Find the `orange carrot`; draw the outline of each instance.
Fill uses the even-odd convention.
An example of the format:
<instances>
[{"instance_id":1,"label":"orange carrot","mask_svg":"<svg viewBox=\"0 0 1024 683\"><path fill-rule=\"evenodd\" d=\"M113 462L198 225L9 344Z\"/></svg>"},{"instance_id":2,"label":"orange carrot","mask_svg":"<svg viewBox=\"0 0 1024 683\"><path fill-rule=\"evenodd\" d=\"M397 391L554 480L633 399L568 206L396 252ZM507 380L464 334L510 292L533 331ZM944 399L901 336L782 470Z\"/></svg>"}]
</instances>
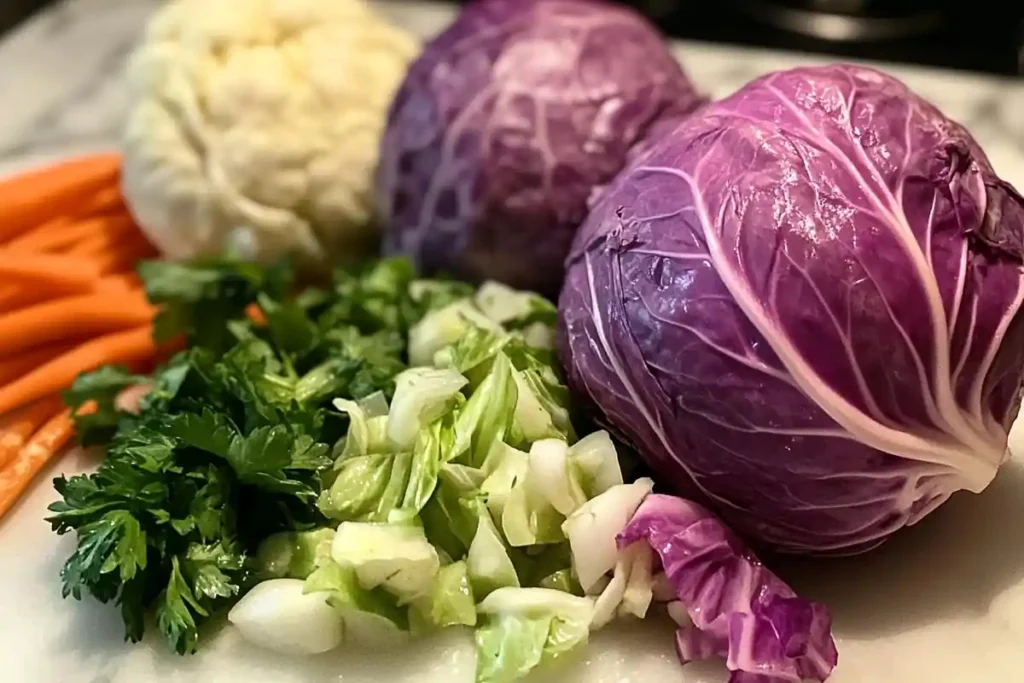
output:
<instances>
[{"instance_id":1,"label":"orange carrot","mask_svg":"<svg viewBox=\"0 0 1024 683\"><path fill-rule=\"evenodd\" d=\"M76 224L75 218L71 216L61 216L50 220L30 229L11 240L4 246L9 249L43 251L48 251L49 242L57 240L62 241L62 236Z\"/></svg>"},{"instance_id":2,"label":"orange carrot","mask_svg":"<svg viewBox=\"0 0 1024 683\"><path fill-rule=\"evenodd\" d=\"M0 242L5 242L46 221L73 211L98 191L117 184L121 157L116 154L98 154L74 159L24 173L0 182Z\"/></svg>"},{"instance_id":3,"label":"orange carrot","mask_svg":"<svg viewBox=\"0 0 1024 683\"><path fill-rule=\"evenodd\" d=\"M144 286L144 282L133 267L132 269L108 273L104 277L104 281L112 284L116 283L119 287L130 290L141 290Z\"/></svg>"},{"instance_id":4,"label":"orange carrot","mask_svg":"<svg viewBox=\"0 0 1024 683\"><path fill-rule=\"evenodd\" d=\"M0 469L0 519L10 510L47 463L68 444L74 434L74 422L69 410L65 409L44 424L19 451L6 469Z\"/></svg>"},{"instance_id":5,"label":"orange carrot","mask_svg":"<svg viewBox=\"0 0 1024 683\"><path fill-rule=\"evenodd\" d=\"M0 314L4 314L12 312L34 304L40 303L52 297L52 295L42 290L36 289L27 289L23 287L8 287L0 291Z\"/></svg>"},{"instance_id":6,"label":"orange carrot","mask_svg":"<svg viewBox=\"0 0 1024 683\"><path fill-rule=\"evenodd\" d=\"M132 369L153 358L156 353L151 327L145 325L95 338L48 362L15 381L0 388L0 414L27 403L69 387L78 375L108 364L125 364Z\"/></svg>"},{"instance_id":7,"label":"orange carrot","mask_svg":"<svg viewBox=\"0 0 1024 683\"><path fill-rule=\"evenodd\" d=\"M267 320L261 308L256 303L252 303L245 310L246 315L252 323L259 327L263 327L267 324Z\"/></svg>"},{"instance_id":8,"label":"orange carrot","mask_svg":"<svg viewBox=\"0 0 1024 683\"><path fill-rule=\"evenodd\" d=\"M132 386L121 391L115 398L115 405L119 411L125 412L137 415L141 409L141 401L149 394L153 387L151 383L145 383Z\"/></svg>"},{"instance_id":9,"label":"orange carrot","mask_svg":"<svg viewBox=\"0 0 1024 683\"><path fill-rule=\"evenodd\" d=\"M61 399L57 396L50 396L28 405L0 419L0 472L15 457L31 436L44 422L61 409Z\"/></svg>"},{"instance_id":10,"label":"orange carrot","mask_svg":"<svg viewBox=\"0 0 1024 683\"><path fill-rule=\"evenodd\" d=\"M0 385L8 383L28 373L48 360L58 356L74 348L78 344L59 343L46 345L12 356L3 358L0 362Z\"/></svg>"},{"instance_id":11,"label":"orange carrot","mask_svg":"<svg viewBox=\"0 0 1024 683\"><path fill-rule=\"evenodd\" d=\"M0 315L16 311L54 299L55 291L49 291L44 287L9 286L0 290ZM141 278L133 271L123 271L106 274L92 284L91 291L98 292L125 292L142 289L143 285Z\"/></svg>"},{"instance_id":12,"label":"orange carrot","mask_svg":"<svg viewBox=\"0 0 1024 683\"><path fill-rule=\"evenodd\" d=\"M155 316L155 310L147 302L143 293L139 291L119 293L115 291L56 299L0 316L0 354L7 354L32 348L38 344L66 339L90 333L129 329L151 322Z\"/></svg>"},{"instance_id":13,"label":"orange carrot","mask_svg":"<svg viewBox=\"0 0 1024 683\"><path fill-rule=\"evenodd\" d=\"M10 250L41 252L56 252L71 249L76 245L97 235L103 235L109 243L114 244L132 231L138 230L130 216L119 214L112 215L93 215L83 218L64 217L45 223L13 240L5 246Z\"/></svg>"},{"instance_id":14,"label":"orange carrot","mask_svg":"<svg viewBox=\"0 0 1024 683\"><path fill-rule=\"evenodd\" d=\"M141 279L135 272L121 272L105 275L96 281L93 285L93 291L100 292L129 293L142 290L143 284Z\"/></svg>"},{"instance_id":15,"label":"orange carrot","mask_svg":"<svg viewBox=\"0 0 1024 683\"><path fill-rule=\"evenodd\" d=\"M115 182L108 186L100 189L81 207L80 215L84 217L94 216L111 212L127 213L119 181L118 183L115 178Z\"/></svg>"},{"instance_id":16,"label":"orange carrot","mask_svg":"<svg viewBox=\"0 0 1024 683\"><path fill-rule=\"evenodd\" d=\"M112 246L98 242L91 242L87 245L83 244L81 250L75 253L95 262L103 274L134 267L139 261L154 258L158 255L157 250L140 234L130 235L126 236L117 244Z\"/></svg>"},{"instance_id":17,"label":"orange carrot","mask_svg":"<svg viewBox=\"0 0 1024 683\"><path fill-rule=\"evenodd\" d=\"M96 266L82 259L56 254L20 252L7 249L0 249L0 277L2 281L32 288L39 287L57 294L79 293L88 292L100 278L101 274Z\"/></svg>"}]
</instances>

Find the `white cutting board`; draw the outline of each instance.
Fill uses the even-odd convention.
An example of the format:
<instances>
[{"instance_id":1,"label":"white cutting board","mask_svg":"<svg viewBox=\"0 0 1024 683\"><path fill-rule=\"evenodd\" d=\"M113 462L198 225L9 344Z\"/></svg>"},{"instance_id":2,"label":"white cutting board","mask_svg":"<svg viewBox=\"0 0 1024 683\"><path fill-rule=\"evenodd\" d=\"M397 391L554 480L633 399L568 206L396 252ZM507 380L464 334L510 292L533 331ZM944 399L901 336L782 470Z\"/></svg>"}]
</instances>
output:
<instances>
[{"instance_id":1,"label":"white cutting board","mask_svg":"<svg viewBox=\"0 0 1024 683\"><path fill-rule=\"evenodd\" d=\"M1024 516L1024 457L1007 465L984 495L960 494L924 522L897 535L887 546L865 556L840 560L788 562L781 572L802 594L826 602L833 610L841 660L832 683L989 683L1024 680L1024 546L1021 531ZM338 651L313 658L285 658L246 647L229 625L195 657L168 655L155 637L135 646L124 644L117 610L90 602L62 601L58 569L73 547L73 538L53 536L44 520L46 505L56 497L49 482L58 471L75 472L90 467L89 456L75 451L39 480L30 495L0 526L0 680L4 683L429 683L472 683L474 660L468 633L422 642L392 652L362 653ZM571 683L724 683L727 676L721 663L680 668L672 652L671 624L626 622L597 636L580 660L530 680ZM1024 427L1010 435L1013 452L1024 453Z\"/></svg>"}]
</instances>

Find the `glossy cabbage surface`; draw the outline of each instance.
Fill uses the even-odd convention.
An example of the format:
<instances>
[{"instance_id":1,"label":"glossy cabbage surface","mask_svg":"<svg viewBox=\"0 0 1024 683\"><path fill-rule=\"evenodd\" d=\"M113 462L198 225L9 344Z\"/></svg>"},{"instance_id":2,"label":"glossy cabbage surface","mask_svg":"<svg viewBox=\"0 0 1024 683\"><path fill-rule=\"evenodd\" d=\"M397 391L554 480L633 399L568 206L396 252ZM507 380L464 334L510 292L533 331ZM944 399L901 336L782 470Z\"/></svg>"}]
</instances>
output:
<instances>
[{"instance_id":1,"label":"glossy cabbage surface","mask_svg":"<svg viewBox=\"0 0 1024 683\"><path fill-rule=\"evenodd\" d=\"M432 41L410 69L391 108L378 171L378 211L386 229L386 250L412 256L424 272L446 271L471 280L492 279L556 296L563 277L563 264L575 232L586 214L588 197L624 167L629 152L655 121L686 114L702 102L656 29L631 9L596 0L478 0L465 7L453 24Z\"/></svg>"},{"instance_id":2,"label":"glossy cabbage surface","mask_svg":"<svg viewBox=\"0 0 1024 683\"><path fill-rule=\"evenodd\" d=\"M889 76L864 68L836 65L769 74L689 118L637 159L610 187L576 236L560 301L561 351L573 387L590 398L609 425L637 447L668 484L705 501L746 537L792 553L846 553L866 550L935 509L957 490L984 490L1006 457L1007 434L1019 408L1024 352L1022 241L1024 237L1024 199L996 175L969 133Z\"/></svg>"}]
</instances>

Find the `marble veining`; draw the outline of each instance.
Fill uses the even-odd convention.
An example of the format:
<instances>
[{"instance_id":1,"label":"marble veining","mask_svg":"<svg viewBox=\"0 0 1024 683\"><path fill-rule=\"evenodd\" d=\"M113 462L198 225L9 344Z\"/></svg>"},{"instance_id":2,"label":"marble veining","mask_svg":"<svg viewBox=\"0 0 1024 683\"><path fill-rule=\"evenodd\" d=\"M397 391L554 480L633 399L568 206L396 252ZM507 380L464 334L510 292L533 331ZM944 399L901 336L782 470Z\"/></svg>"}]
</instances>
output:
<instances>
[{"instance_id":1,"label":"marble veining","mask_svg":"<svg viewBox=\"0 0 1024 683\"><path fill-rule=\"evenodd\" d=\"M123 76L125 62L150 15L162 0L64 0L0 41L0 173L53 157L116 146L128 98ZM1024 187L1024 80L893 65L882 65L950 116L966 125L980 142L1000 174L1019 187ZM697 84L714 97L726 96L751 79L767 71L829 61L828 57L679 42L676 51ZM375 3L397 23L427 37L446 25L455 9L451 5L393 0L379 0Z\"/></svg>"}]
</instances>

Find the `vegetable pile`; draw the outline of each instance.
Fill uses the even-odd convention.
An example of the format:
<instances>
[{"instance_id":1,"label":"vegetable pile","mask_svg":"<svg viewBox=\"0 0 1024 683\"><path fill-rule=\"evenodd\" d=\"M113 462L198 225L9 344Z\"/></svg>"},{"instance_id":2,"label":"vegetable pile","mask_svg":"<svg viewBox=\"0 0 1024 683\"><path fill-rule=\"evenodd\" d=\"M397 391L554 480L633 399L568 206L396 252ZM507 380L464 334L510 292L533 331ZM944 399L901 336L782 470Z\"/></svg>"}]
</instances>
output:
<instances>
[{"instance_id":1,"label":"vegetable pile","mask_svg":"<svg viewBox=\"0 0 1024 683\"><path fill-rule=\"evenodd\" d=\"M496 279L514 286L556 296L563 280L563 264L576 230L586 215L588 199L624 166L630 153L659 122L683 117L703 102L669 50L661 33L635 10L601 0L485 0L469 3L450 26L438 35L410 67L391 108L381 150L377 184L378 207L389 252L409 255L424 272L448 272L473 281Z\"/></svg>"},{"instance_id":2,"label":"vegetable pile","mask_svg":"<svg viewBox=\"0 0 1024 683\"><path fill-rule=\"evenodd\" d=\"M329 408L331 398L393 392L395 374L403 367L404 329L421 313L407 294L409 273L400 263L383 263L358 278L340 270L330 290L307 289L296 300L284 299L292 287L289 268L266 269L227 260L193 268L153 261L139 267L149 295L161 308L156 324L159 334L185 334L189 346L148 378L111 366L80 377L65 396L73 409L91 402L97 409L75 418L82 443L107 445L107 455L96 473L54 482L63 500L53 505L51 521L57 533L78 532L78 549L63 568L64 595L89 595L119 604L131 640L142 638L145 611L155 606L158 626L171 646L180 653L194 650L202 620L253 586L259 576L248 554L260 540L281 529L312 529L325 519L314 507L331 464L330 449L345 432L345 422ZM116 400L122 392L140 384L150 389L134 411ZM430 290L425 299L444 294Z\"/></svg>"},{"instance_id":3,"label":"vegetable pile","mask_svg":"<svg viewBox=\"0 0 1024 683\"><path fill-rule=\"evenodd\" d=\"M220 614L249 642L283 653L312 654L359 643L384 650L405 639L451 628L473 630L479 683L509 683L574 652L612 620L669 616L680 662L723 658L732 683L825 681L838 661L827 608L797 595L746 546L813 554L864 552L928 514L958 490L982 491L1002 464L1024 384L1024 198L997 177L971 136L895 80L871 69L840 65L773 73L710 105L697 94L655 28L631 10L599 0L475 0L414 60L416 43L357 0L174 0L158 10L131 68L133 91L124 157L90 156L0 183L0 516L71 438L106 451L95 473L57 478L49 523L78 542L62 569L63 595L115 604L133 642L154 626L171 651L193 654ZM653 479L632 477L628 444L677 497L654 492ZM388 259L371 261L382 230ZM582 416L609 430L586 433Z\"/></svg>"},{"instance_id":4,"label":"vegetable pile","mask_svg":"<svg viewBox=\"0 0 1024 683\"><path fill-rule=\"evenodd\" d=\"M60 392L69 387L79 373L110 363L126 363L142 371L151 368L158 352L151 330L155 310L146 299L133 269L137 259L155 256L155 249L146 241L126 211L118 191L119 159L115 154L82 157L24 173L0 183L0 331L0 518L9 511L39 472L74 437L71 413L61 405ZM82 410L91 411L94 406L83 403Z\"/></svg>"},{"instance_id":5,"label":"vegetable pile","mask_svg":"<svg viewBox=\"0 0 1024 683\"><path fill-rule=\"evenodd\" d=\"M711 503L737 531L784 551L821 553L865 551L938 507L956 490L982 491L1007 457L1007 434L1019 408L1024 367L1024 250L1024 199L997 176L971 136L893 78L862 67L832 66L769 74L694 115L652 146L601 198L576 238L561 299L562 353L572 385L597 405L605 421L637 448L668 484Z\"/></svg>"},{"instance_id":6,"label":"vegetable pile","mask_svg":"<svg viewBox=\"0 0 1024 683\"><path fill-rule=\"evenodd\" d=\"M477 290L461 283L415 280L406 261L382 261L357 274L339 270L329 290L306 289L291 298L289 270L226 261L191 267L149 262L139 269L154 302L161 306L156 329L187 336L189 346L149 378L110 367L82 376L67 395L73 408L91 400L98 410L77 420L83 442L108 442L108 455L96 473L55 481L63 500L50 506L57 533L77 532L79 546L63 568L64 594L119 604L130 640L140 640L150 608L167 643L181 654L196 651L204 621L233 604L228 617L246 640L290 654L315 654L349 642L386 648L404 637L459 626L476 629L478 683L517 680L542 663L569 654L614 618L645 618L651 610L665 610L679 623L679 652L684 661L728 654L734 682L767 674L823 680L837 661L828 614L822 606L798 598L703 507L651 493L650 479L625 483L614 444L605 431L578 438L569 419L568 394L553 363L555 308L541 297L489 282ZM140 384L148 388L136 411L124 410L118 394Z\"/></svg>"}]
</instances>

